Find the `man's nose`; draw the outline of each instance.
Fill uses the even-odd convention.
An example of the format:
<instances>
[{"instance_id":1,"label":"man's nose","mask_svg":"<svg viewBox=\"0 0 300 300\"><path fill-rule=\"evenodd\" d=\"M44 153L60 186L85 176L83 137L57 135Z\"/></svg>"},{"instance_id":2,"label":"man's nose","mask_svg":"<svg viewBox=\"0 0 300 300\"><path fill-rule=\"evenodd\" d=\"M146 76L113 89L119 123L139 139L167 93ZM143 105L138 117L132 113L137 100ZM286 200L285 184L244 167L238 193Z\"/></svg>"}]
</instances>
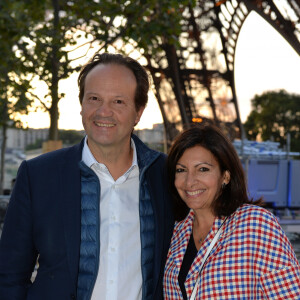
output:
<instances>
[{"instance_id":1,"label":"man's nose","mask_svg":"<svg viewBox=\"0 0 300 300\"><path fill-rule=\"evenodd\" d=\"M102 101L98 108L97 109L97 114L100 116L106 117L108 116L112 116L113 113L109 102Z\"/></svg>"}]
</instances>

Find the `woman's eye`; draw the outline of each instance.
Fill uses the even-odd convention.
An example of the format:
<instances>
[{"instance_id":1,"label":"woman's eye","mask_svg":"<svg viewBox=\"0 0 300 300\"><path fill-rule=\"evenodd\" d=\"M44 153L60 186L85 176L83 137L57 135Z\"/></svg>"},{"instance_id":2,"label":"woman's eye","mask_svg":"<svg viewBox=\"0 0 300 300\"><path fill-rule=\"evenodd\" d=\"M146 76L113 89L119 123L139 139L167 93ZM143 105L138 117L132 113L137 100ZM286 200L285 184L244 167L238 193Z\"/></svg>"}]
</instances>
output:
<instances>
[{"instance_id":1,"label":"woman's eye","mask_svg":"<svg viewBox=\"0 0 300 300\"><path fill-rule=\"evenodd\" d=\"M181 173L185 171L184 170L183 168L176 168L175 172L177 173Z\"/></svg>"},{"instance_id":2,"label":"woman's eye","mask_svg":"<svg viewBox=\"0 0 300 300\"><path fill-rule=\"evenodd\" d=\"M209 168L205 167L202 167L200 168L199 169L200 172L205 172L209 171Z\"/></svg>"}]
</instances>

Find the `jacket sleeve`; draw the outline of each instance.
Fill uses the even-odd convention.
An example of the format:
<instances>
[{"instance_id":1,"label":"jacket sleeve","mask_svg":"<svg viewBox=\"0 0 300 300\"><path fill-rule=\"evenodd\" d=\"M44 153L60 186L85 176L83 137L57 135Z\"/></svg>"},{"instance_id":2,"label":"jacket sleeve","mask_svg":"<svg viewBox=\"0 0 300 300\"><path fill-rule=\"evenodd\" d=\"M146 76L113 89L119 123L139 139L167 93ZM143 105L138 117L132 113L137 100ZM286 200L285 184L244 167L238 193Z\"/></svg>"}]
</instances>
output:
<instances>
[{"instance_id":1,"label":"jacket sleeve","mask_svg":"<svg viewBox=\"0 0 300 300\"><path fill-rule=\"evenodd\" d=\"M30 184L28 174L27 164L25 160L21 165L18 172L17 178L7 210L2 234L0 244L0 300L9 300L26 299L27 295L27 290L31 283L31 277L37 257L37 252L34 246L32 228L33 223L31 207Z\"/></svg>"},{"instance_id":2,"label":"jacket sleeve","mask_svg":"<svg viewBox=\"0 0 300 300\"><path fill-rule=\"evenodd\" d=\"M260 285L263 292L264 297L271 300L278 299L300 299L300 277L299 266L295 265L289 265L284 268L266 274L260 278Z\"/></svg>"},{"instance_id":3,"label":"jacket sleeve","mask_svg":"<svg viewBox=\"0 0 300 300\"><path fill-rule=\"evenodd\" d=\"M261 234L255 243L257 247L256 257L257 259L257 267L261 268L259 283L260 290L263 295L264 299L268 299L272 300L279 299L300 299L300 266L291 244L275 217L268 212L268 214L262 213L256 232L261 232Z\"/></svg>"}]
</instances>

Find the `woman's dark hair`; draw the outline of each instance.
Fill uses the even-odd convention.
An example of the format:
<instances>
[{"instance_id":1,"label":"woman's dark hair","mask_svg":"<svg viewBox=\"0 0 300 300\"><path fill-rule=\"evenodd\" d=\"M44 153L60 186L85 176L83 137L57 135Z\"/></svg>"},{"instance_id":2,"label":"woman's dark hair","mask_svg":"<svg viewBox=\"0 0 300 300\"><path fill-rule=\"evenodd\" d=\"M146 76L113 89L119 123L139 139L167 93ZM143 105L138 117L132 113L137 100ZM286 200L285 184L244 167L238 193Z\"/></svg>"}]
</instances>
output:
<instances>
[{"instance_id":1,"label":"woman's dark hair","mask_svg":"<svg viewBox=\"0 0 300 300\"><path fill-rule=\"evenodd\" d=\"M247 186L243 168L241 162L235 149L230 141L220 129L214 125L204 123L194 126L182 132L175 140L169 151L167 164L169 175L169 185L173 201L175 219L178 221L182 220L187 216L189 209L176 190L174 183L175 178L176 164L186 150L195 146L201 146L211 152L219 163L221 174L228 170L230 174L230 181L222 190L221 194L213 201L212 205L213 213L217 216L227 216L231 214L239 207L245 203L249 203L261 205L261 199L255 202L249 199L247 193Z\"/></svg>"},{"instance_id":2,"label":"woman's dark hair","mask_svg":"<svg viewBox=\"0 0 300 300\"><path fill-rule=\"evenodd\" d=\"M78 77L79 95L80 104L82 104L83 98L84 97L85 81L87 74L96 66L100 64L113 64L125 66L133 72L136 79L137 85L135 93L135 107L137 111L142 107L145 107L148 101L149 82L149 78L147 73L145 69L135 60L129 57L126 57L120 54L102 53L104 54L96 54L82 69Z\"/></svg>"}]
</instances>

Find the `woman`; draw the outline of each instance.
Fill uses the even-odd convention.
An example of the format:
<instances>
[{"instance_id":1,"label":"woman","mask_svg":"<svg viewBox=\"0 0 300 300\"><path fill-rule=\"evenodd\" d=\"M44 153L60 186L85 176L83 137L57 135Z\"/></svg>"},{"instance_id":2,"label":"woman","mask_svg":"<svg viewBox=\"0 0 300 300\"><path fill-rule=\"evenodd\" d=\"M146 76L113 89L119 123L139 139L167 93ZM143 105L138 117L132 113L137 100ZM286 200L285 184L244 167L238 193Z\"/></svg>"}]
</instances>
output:
<instances>
[{"instance_id":1,"label":"woman","mask_svg":"<svg viewBox=\"0 0 300 300\"><path fill-rule=\"evenodd\" d=\"M164 298L173 300L190 299L290 299L300 299L300 267L291 245L274 216L267 210L261 207L262 200L253 202L248 198L244 173L240 160L232 144L219 129L207 124L186 130L175 141L169 152L168 167L170 174L170 185L173 196L176 222L165 268L164 281ZM190 298L194 289L195 298ZM203 266L201 271L201 262Z\"/></svg>"}]
</instances>

